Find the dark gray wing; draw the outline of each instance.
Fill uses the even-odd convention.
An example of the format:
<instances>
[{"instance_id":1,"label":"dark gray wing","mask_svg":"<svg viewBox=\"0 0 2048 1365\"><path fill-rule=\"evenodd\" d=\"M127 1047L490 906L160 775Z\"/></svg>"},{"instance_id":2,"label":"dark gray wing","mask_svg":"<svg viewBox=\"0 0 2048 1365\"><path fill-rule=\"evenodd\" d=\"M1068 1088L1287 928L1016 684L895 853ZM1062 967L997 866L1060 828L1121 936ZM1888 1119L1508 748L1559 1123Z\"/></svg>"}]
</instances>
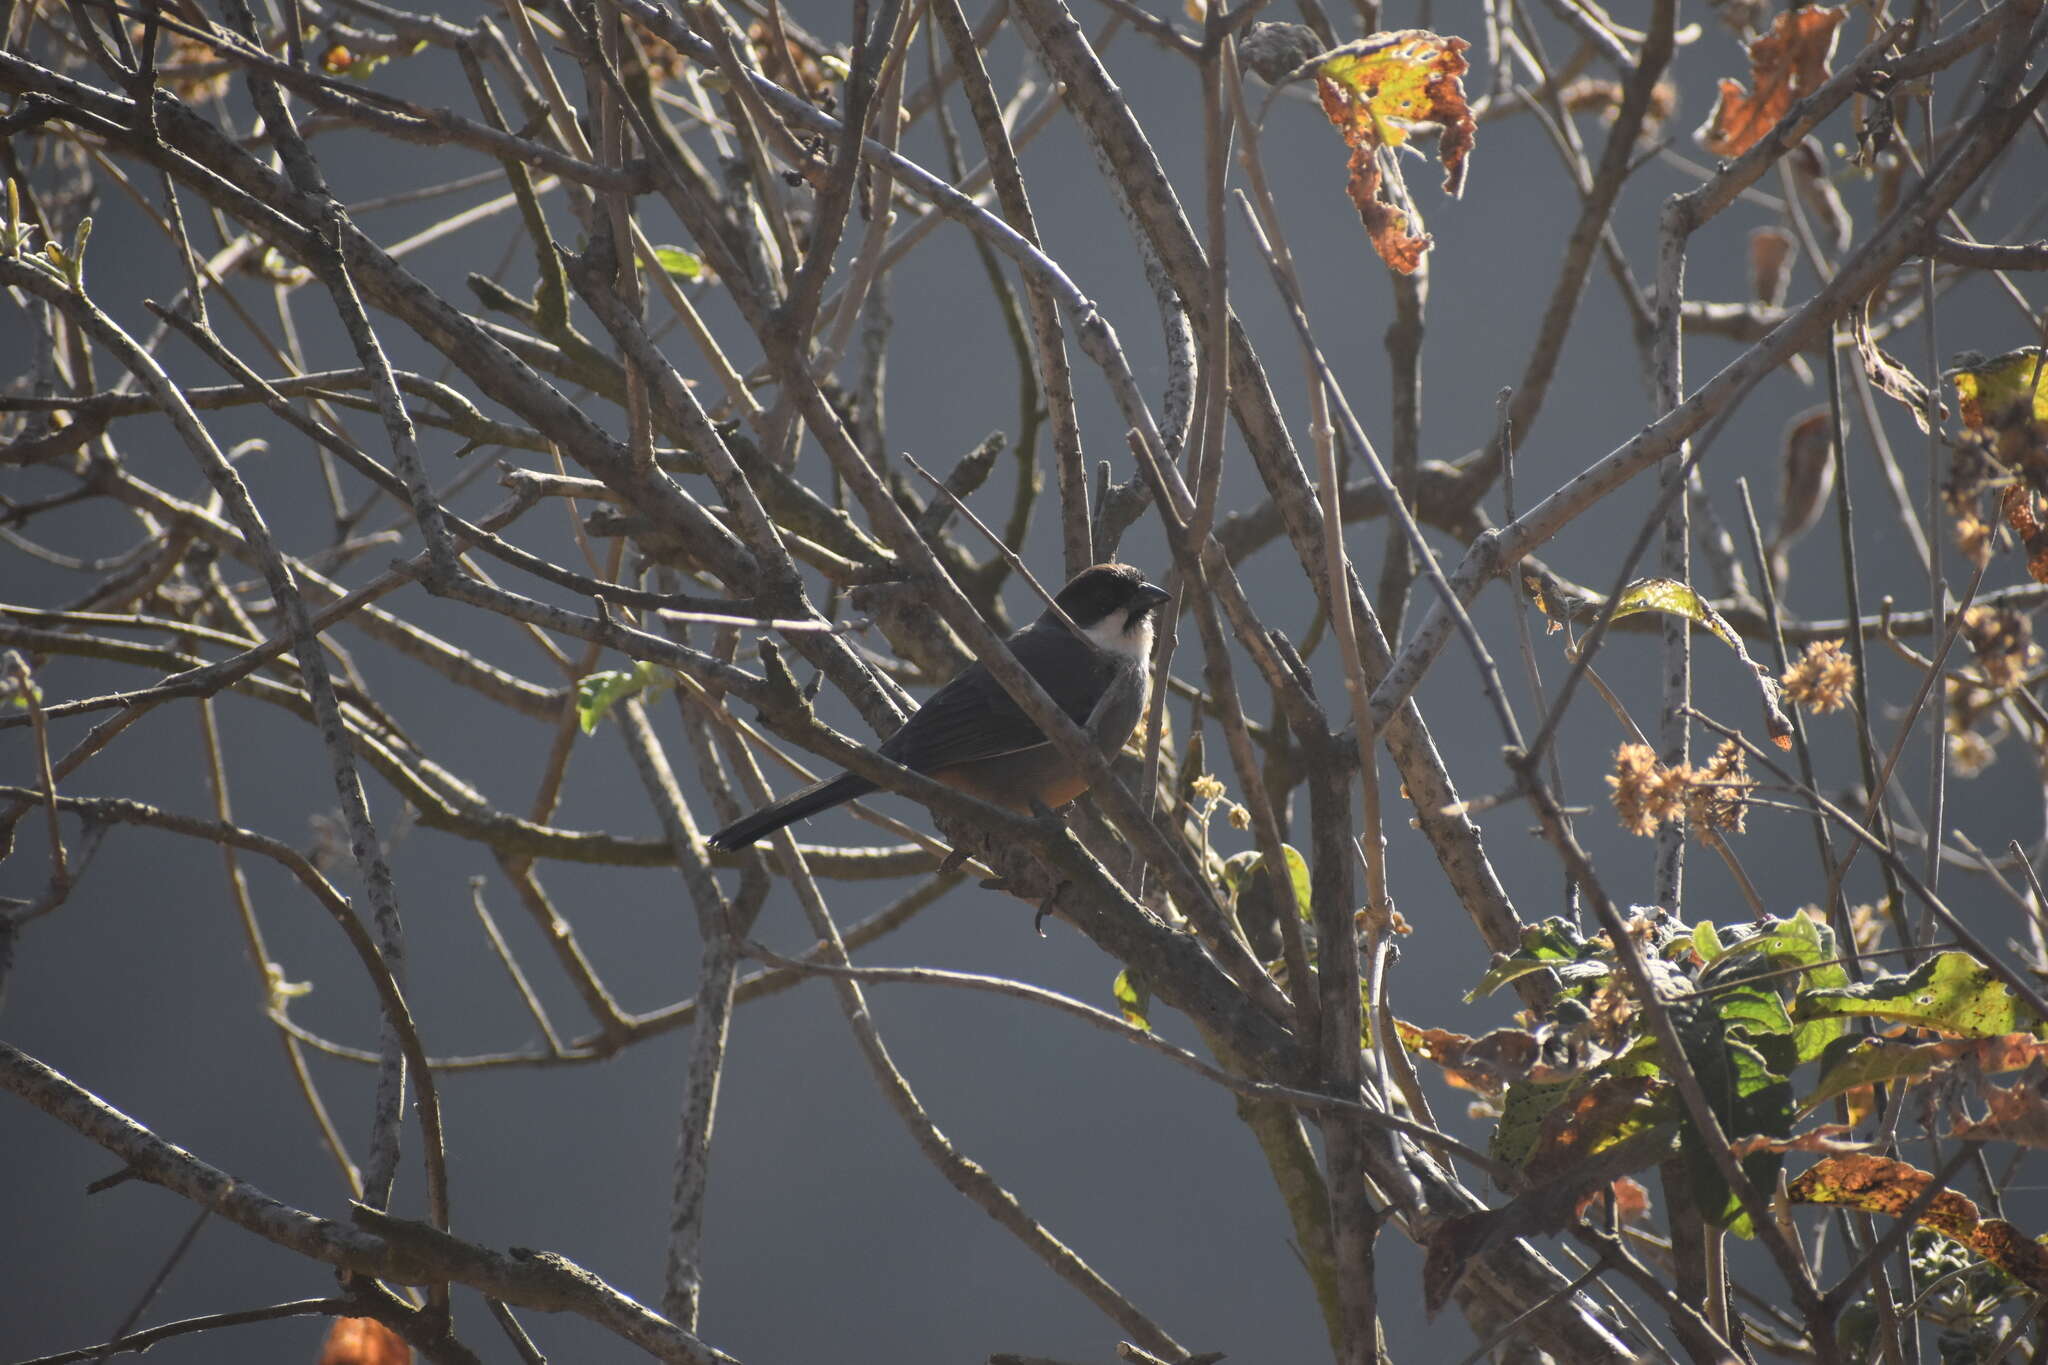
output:
<instances>
[{"instance_id":1,"label":"dark gray wing","mask_svg":"<svg viewBox=\"0 0 2048 1365\"><path fill-rule=\"evenodd\" d=\"M881 754L923 773L1030 749L1049 742L1009 695L978 662L937 690L903 727L880 746ZM1117 676L1118 661L1055 625L1050 629L1028 628L1010 639L1012 649L1067 715L1085 726L1097 700Z\"/></svg>"}]
</instances>

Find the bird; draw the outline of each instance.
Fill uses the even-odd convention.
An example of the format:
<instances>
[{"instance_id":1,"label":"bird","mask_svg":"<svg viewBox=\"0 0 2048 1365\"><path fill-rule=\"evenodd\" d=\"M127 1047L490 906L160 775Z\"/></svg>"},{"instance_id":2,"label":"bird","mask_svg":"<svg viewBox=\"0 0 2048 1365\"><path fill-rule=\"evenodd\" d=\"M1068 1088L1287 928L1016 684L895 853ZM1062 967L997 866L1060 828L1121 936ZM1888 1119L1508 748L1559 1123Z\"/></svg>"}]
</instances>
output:
<instances>
[{"instance_id":1,"label":"bird","mask_svg":"<svg viewBox=\"0 0 2048 1365\"><path fill-rule=\"evenodd\" d=\"M1132 733L1147 701L1154 611L1172 598L1131 565L1102 562L1080 572L1061 589L1050 608L1006 641L1018 660L1068 716L1084 728L1107 756L1118 752ZM1090 780L1056 748L988 670L977 661L940 688L879 746L879 754L975 798L1025 814L1035 802L1056 810L1081 795ZM848 771L788 795L718 830L708 841L717 850L737 851L790 824L878 790L877 783Z\"/></svg>"}]
</instances>

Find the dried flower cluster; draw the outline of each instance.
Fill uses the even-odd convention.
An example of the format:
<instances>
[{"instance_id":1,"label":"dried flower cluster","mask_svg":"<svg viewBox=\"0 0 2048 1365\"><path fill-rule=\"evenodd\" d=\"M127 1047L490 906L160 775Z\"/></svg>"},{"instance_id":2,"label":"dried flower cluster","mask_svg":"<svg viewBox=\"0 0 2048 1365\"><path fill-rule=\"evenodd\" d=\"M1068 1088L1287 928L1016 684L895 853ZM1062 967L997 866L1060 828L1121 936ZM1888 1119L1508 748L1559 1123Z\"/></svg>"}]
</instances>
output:
<instances>
[{"instance_id":1,"label":"dried flower cluster","mask_svg":"<svg viewBox=\"0 0 2048 1365\"><path fill-rule=\"evenodd\" d=\"M1996 759L1996 747L1988 738L1974 730L1966 729L1950 733L1947 739L1949 764L1954 775L1965 779L1977 777Z\"/></svg>"},{"instance_id":2,"label":"dried flower cluster","mask_svg":"<svg viewBox=\"0 0 2048 1365\"><path fill-rule=\"evenodd\" d=\"M1995 529L1973 510L1958 513L1953 528L1958 550L1974 564L1981 565L1988 563Z\"/></svg>"},{"instance_id":3,"label":"dried flower cluster","mask_svg":"<svg viewBox=\"0 0 2048 1365\"><path fill-rule=\"evenodd\" d=\"M1674 926L1670 915L1660 906L1637 906L1633 908L1624 923L1627 935L1640 949L1654 954L1660 951ZM1615 951L1612 935L1604 931L1594 938L1604 944L1608 953Z\"/></svg>"},{"instance_id":4,"label":"dried flower cluster","mask_svg":"<svg viewBox=\"0 0 2048 1365\"><path fill-rule=\"evenodd\" d=\"M1845 654L1841 640L1811 642L1803 656L1786 671L1781 680L1785 693L1797 704L1817 715L1848 707L1855 678L1855 663Z\"/></svg>"},{"instance_id":5,"label":"dried flower cluster","mask_svg":"<svg viewBox=\"0 0 2048 1365\"><path fill-rule=\"evenodd\" d=\"M1988 563L1997 532L1994 519L1986 514L1984 499L2000 473L1980 443L1966 439L1952 451L1942 490L1943 503L1952 519L1952 531L1959 548L1972 563L1980 565Z\"/></svg>"},{"instance_id":6,"label":"dried flower cluster","mask_svg":"<svg viewBox=\"0 0 2048 1365\"><path fill-rule=\"evenodd\" d=\"M1723 741L1703 767L1691 771L1686 801L1686 816L1693 828L1722 833L1740 833L1744 831L1748 793L1756 786L1748 774L1746 752L1734 739Z\"/></svg>"},{"instance_id":7,"label":"dried flower cluster","mask_svg":"<svg viewBox=\"0 0 2048 1365\"><path fill-rule=\"evenodd\" d=\"M1979 669L1993 689L2007 691L2021 682L2028 668L2041 657L2041 649L2031 641L2031 622L2028 616L2011 608L1976 605L1964 611L1961 634L1974 651Z\"/></svg>"},{"instance_id":8,"label":"dried flower cluster","mask_svg":"<svg viewBox=\"0 0 2048 1365\"><path fill-rule=\"evenodd\" d=\"M1684 785L1677 771L1658 764L1653 750L1643 743L1620 746L1616 755L1616 771L1606 779L1613 790L1612 800L1622 826L1633 834L1648 837L1666 820L1675 817L1683 807Z\"/></svg>"},{"instance_id":9,"label":"dried flower cluster","mask_svg":"<svg viewBox=\"0 0 2048 1365\"><path fill-rule=\"evenodd\" d=\"M1213 774L1205 772L1197 775L1188 785L1189 794L1193 799L1193 812L1199 823L1202 846L1207 850L1209 824L1219 809L1223 810L1230 825L1234 830L1245 831L1251 827L1251 816L1249 810L1241 804L1227 801L1227 789L1224 783Z\"/></svg>"},{"instance_id":10,"label":"dried flower cluster","mask_svg":"<svg viewBox=\"0 0 2048 1365\"><path fill-rule=\"evenodd\" d=\"M660 82L679 82L685 79L690 66L676 48L661 39L636 18L628 14L625 23L627 34L640 62L651 77Z\"/></svg>"},{"instance_id":11,"label":"dried flower cluster","mask_svg":"<svg viewBox=\"0 0 2048 1365\"><path fill-rule=\"evenodd\" d=\"M1945 726L1950 764L1957 777L1975 778L1996 759L1998 745L2012 729L2005 702L2007 691L1966 676L1945 679Z\"/></svg>"},{"instance_id":12,"label":"dried flower cluster","mask_svg":"<svg viewBox=\"0 0 2048 1365\"><path fill-rule=\"evenodd\" d=\"M1979 775L1996 759L1999 743L2015 730L2030 736L2035 749L2043 746L2035 726L2012 704L2014 695L2025 691L2030 673L2042 660L2043 649L2032 641L2031 619L2025 614L2004 606L1976 605L1965 611L1958 630L1975 655L1976 673L1945 678L1944 701L1949 765L1956 776L1967 779Z\"/></svg>"},{"instance_id":13,"label":"dried flower cluster","mask_svg":"<svg viewBox=\"0 0 2048 1365\"><path fill-rule=\"evenodd\" d=\"M1595 989L1587 998L1588 1030L1593 1039L1609 1050L1619 1050L1630 1042L1638 1005L1631 995L1628 979L1619 975Z\"/></svg>"},{"instance_id":14,"label":"dried flower cluster","mask_svg":"<svg viewBox=\"0 0 2048 1365\"><path fill-rule=\"evenodd\" d=\"M833 108L834 84L845 75L845 61L835 53L813 53L802 46L791 36L785 36L782 55L777 57L775 38L769 25L757 19L749 23L747 30L748 43L763 71L775 80L828 111Z\"/></svg>"},{"instance_id":15,"label":"dried flower cluster","mask_svg":"<svg viewBox=\"0 0 2048 1365\"><path fill-rule=\"evenodd\" d=\"M1616 772L1607 778L1619 821L1625 829L1640 836L1651 837L1666 820L1684 819L1694 830L1719 834L1743 832L1748 792L1755 786L1748 774L1746 753L1735 740L1724 741L1703 767L1662 765L1647 744L1622 745L1616 752Z\"/></svg>"}]
</instances>

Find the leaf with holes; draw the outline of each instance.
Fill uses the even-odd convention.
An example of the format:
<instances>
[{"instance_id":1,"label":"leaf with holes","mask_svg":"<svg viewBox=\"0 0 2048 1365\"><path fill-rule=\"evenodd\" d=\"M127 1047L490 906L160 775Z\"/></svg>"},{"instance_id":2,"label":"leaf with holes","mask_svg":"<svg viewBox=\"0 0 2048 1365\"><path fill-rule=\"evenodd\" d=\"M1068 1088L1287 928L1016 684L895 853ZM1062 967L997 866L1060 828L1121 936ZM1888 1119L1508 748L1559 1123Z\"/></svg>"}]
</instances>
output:
<instances>
[{"instance_id":1,"label":"leaf with holes","mask_svg":"<svg viewBox=\"0 0 2048 1365\"><path fill-rule=\"evenodd\" d=\"M1968 952L1941 952L1908 975L1890 975L1854 985L1806 992L1794 999L1794 1019L1815 1019L1832 1015L1869 1017L1889 1020L1953 1036L1986 1037L2039 1029L2043 1021L2001 980Z\"/></svg>"},{"instance_id":2,"label":"leaf with holes","mask_svg":"<svg viewBox=\"0 0 2048 1365\"><path fill-rule=\"evenodd\" d=\"M1500 1114L1488 1144L1488 1154L1499 1162L1519 1167L1534 1149L1540 1137L1546 1117L1568 1098L1577 1083L1570 1081L1544 1083L1524 1082L1511 1086L1499 1106Z\"/></svg>"},{"instance_id":3,"label":"leaf with holes","mask_svg":"<svg viewBox=\"0 0 2048 1365\"><path fill-rule=\"evenodd\" d=\"M1928 1172L1892 1159L1868 1155L1827 1157L1789 1183L1787 1194L1793 1202L1849 1208L1896 1217L1903 1214L1933 1182ZM1937 1192L1916 1219L1918 1224L1959 1243L2008 1272L2037 1293L2048 1292L2048 1248L2025 1236L2015 1225L2000 1219L1982 1219L1974 1202L1950 1189Z\"/></svg>"},{"instance_id":4,"label":"leaf with holes","mask_svg":"<svg viewBox=\"0 0 2048 1365\"><path fill-rule=\"evenodd\" d=\"M1462 193L1467 158L1476 140L1476 121L1467 103L1461 79L1466 70L1466 41L1418 29L1378 34L1331 50L1314 66L1318 96L1325 114L1351 148L1347 189L1378 255L1394 270L1412 274L1431 244L1394 157L1418 125L1439 126L1438 157L1445 170L1443 190L1455 199Z\"/></svg>"}]
</instances>

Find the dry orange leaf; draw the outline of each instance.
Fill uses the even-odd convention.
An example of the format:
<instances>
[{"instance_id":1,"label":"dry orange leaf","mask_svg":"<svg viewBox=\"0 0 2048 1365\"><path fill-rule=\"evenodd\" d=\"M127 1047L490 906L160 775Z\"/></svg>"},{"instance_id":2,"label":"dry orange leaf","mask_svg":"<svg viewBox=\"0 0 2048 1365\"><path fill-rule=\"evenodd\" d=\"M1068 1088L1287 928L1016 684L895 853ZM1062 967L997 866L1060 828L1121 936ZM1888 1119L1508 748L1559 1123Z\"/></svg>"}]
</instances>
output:
<instances>
[{"instance_id":1,"label":"dry orange leaf","mask_svg":"<svg viewBox=\"0 0 2048 1365\"><path fill-rule=\"evenodd\" d=\"M2048 1103L2032 1083L2023 1081L2010 1087L1987 1085L1981 1090L1989 1111L1983 1120L1958 1122L1952 1135L1961 1140L2007 1141L2030 1147L2048 1148Z\"/></svg>"},{"instance_id":2,"label":"dry orange leaf","mask_svg":"<svg viewBox=\"0 0 2048 1365\"><path fill-rule=\"evenodd\" d=\"M1729 1141L1730 1150L1740 1159L1759 1153L1779 1153L1800 1152L1830 1154L1857 1154L1867 1150L1870 1144L1854 1139L1854 1125L1844 1124L1823 1124L1807 1131L1783 1138L1766 1135L1753 1135Z\"/></svg>"},{"instance_id":3,"label":"dry orange leaf","mask_svg":"<svg viewBox=\"0 0 2048 1365\"><path fill-rule=\"evenodd\" d=\"M335 1319L328 1331L318 1365L411 1365L412 1353L406 1342L388 1327L373 1318L345 1317Z\"/></svg>"},{"instance_id":4,"label":"dry orange leaf","mask_svg":"<svg viewBox=\"0 0 2048 1365\"><path fill-rule=\"evenodd\" d=\"M1752 296L1755 301L1771 308L1782 307L1788 297L1792 267L1797 251L1793 236L1788 232L1773 225L1752 229L1749 240L1749 256Z\"/></svg>"},{"instance_id":5,"label":"dry orange leaf","mask_svg":"<svg viewBox=\"0 0 2048 1365\"><path fill-rule=\"evenodd\" d=\"M1722 78L1719 96L1706 124L1699 130L1699 141L1709 152L1722 157L1737 157L1763 138L1798 100L1810 94L1826 81L1838 30L1847 15L1847 6L1828 7L1808 6L1778 14L1769 32L1750 43L1751 80L1748 89L1738 80Z\"/></svg>"},{"instance_id":6,"label":"dry orange leaf","mask_svg":"<svg viewBox=\"0 0 2048 1365\"><path fill-rule=\"evenodd\" d=\"M1542 1044L1531 1032L1503 1027L1478 1038L1437 1028L1421 1028L1396 1018L1395 1024L1402 1043L1412 1055L1441 1067L1449 1085L1478 1093L1498 1096L1515 1081L1560 1079L1541 1065Z\"/></svg>"},{"instance_id":7,"label":"dry orange leaf","mask_svg":"<svg viewBox=\"0 0 2048 1365\"><path fill-rule=\"evenodd\" d=\"M1875 1155L1842 1155L1827 1157L1789 1183L1788 1192L1792 1201L1846 1207L1897 1217L1919 1198L1930 1182L1929 1173L1903 1162ZM1918 1218L1922 1225L1965 1244L1981 1221L1975 1202L1950 1189L1937 1193Z\"/></svg>"},{"instance_id":8,"label":"dry orange leaf","mask_svg":"<svg viewBox=\"0 0 2048 1365\"><path fill-rule=\"evenodd\" d=\"M1599 1203L1603 1196L1611 1191L1614 1199L1616 1217L1623 1223L1644 1224L1649 1221L1651 1211L1648 1191L1632 1177L1622 1176L1613 1181L1610 1186L1592 1191L1581 1199L1575 1209L1576 1216L1583 1217Z\"/></svg>"},{"instance_id":9,"label":"dry orange leaf","mask_svg":"<svg viewBox=\"0 0 2048 1365\"><path fill-rule=\"evenodd\" d=\"M1324 112L1351 149L1347 189L1377 253L1392 269L1412 274L1431 242L1392 158L1418 123L1440 125L1438 156L1445 170L1444 190L1454 198L1461 195L1467 158L1475 143L1476 124L1462 88L1467 42L1420 29L1378 34L1331 50L1315 66L1317 92Z\"/></svg>"},{"instance_id":10,"label":"dry orange leaf","mask_svg":"<svg viewBox=\"0 0 2048 1365\"><path fill-rule=\"evenodd\" d=\"M1791 1201L1854 1208L1898 1217L1926 1189L1932 1178L1923 1170L1890 1158L1862 1155L1827 1157L1789 1183L1788 1192ZM2048 1291L2048 1249L2028 1238L2008 1221L1981 1218L1975 1202L1951 1190L1942 1190L1918 1216L1918 1223L1959 1243L2005 1270L2037 1293Z\"/></svg>"},{"instance_id":11,"label":"dry orange leaf","mask_svg":"<svg viewBox=\"0 0 2048 1365\"><path fill-rule=\"evenodd\" d=\"M1835 479L1833 427L1829 408L1823 406L1798 414L1787 427L1783 437L1780 460L1777 518L1769 545L1775 561L1784 551L1811 530L1827 507ZM1779 579L1784 576L1781 562L1772 569Z\"/></svg>"}]
</instances>

